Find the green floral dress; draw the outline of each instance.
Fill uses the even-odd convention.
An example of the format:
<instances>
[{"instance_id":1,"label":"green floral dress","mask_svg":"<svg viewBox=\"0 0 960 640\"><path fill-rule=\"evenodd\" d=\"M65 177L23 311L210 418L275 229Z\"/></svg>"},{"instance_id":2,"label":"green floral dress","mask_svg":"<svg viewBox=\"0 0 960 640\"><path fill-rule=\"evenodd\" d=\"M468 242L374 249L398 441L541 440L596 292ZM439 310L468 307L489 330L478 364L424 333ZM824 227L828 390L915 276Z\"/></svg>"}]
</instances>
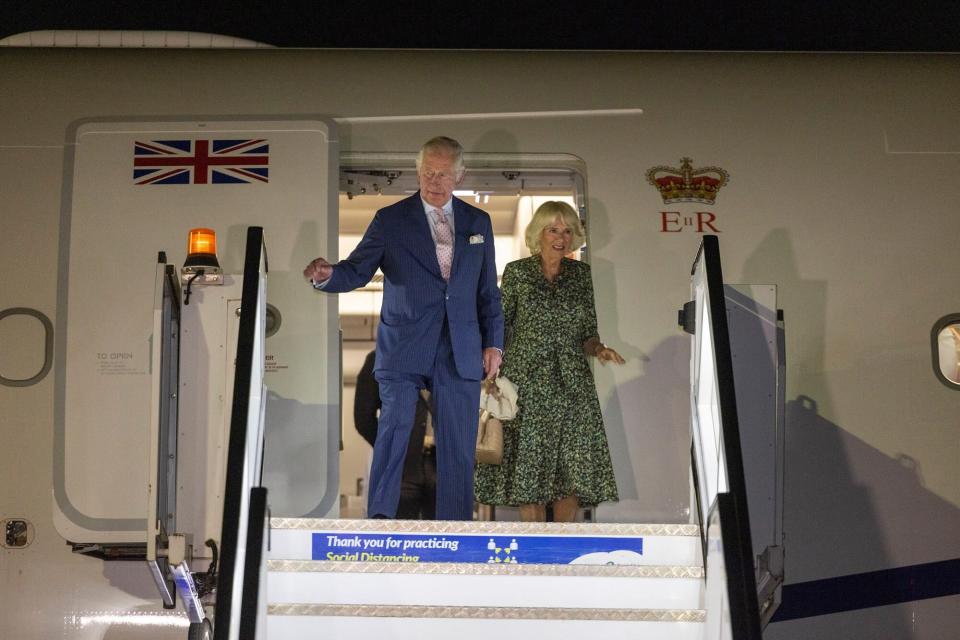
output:
<instances>
[{"instance_id":1,"label":"green floral dress","mask_svg":"<svg viewBox=\"0 0 960 640\"><path fill-rule=\"evenodd\" d=\"M543 276L539 255L508 263L503 274L502 291L507 342L501 373L517 385L518 391L518 412L514 421L504 422L504 451L501 465L477 464L475 476L476 499L481 503L498 505L545 504L576 494L582 507L617 500L618 495L593 375L583 351L584 342L598 334L590 267L585 263L564 258L553 284Z\"/></svg>"}]
</instances>

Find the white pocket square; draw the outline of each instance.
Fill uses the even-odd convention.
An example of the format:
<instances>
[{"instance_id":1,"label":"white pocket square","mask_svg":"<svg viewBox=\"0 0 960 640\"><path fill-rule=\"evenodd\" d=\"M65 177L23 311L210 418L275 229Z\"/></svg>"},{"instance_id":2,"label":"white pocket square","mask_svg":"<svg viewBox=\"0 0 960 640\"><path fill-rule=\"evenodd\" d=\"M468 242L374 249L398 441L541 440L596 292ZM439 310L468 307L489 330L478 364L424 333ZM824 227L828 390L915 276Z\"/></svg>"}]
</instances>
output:
<instances>
[{"instance_id":1,"label":"white pocket square","mask_svg":"<svg viewBox=\"0 0 960 640\"><path fill-rule=\"evenodd\" d=\"M484 241L484 236L480 234L476 234L469 237L469 244L482 244Z\"/></svg>"}]
</instances>

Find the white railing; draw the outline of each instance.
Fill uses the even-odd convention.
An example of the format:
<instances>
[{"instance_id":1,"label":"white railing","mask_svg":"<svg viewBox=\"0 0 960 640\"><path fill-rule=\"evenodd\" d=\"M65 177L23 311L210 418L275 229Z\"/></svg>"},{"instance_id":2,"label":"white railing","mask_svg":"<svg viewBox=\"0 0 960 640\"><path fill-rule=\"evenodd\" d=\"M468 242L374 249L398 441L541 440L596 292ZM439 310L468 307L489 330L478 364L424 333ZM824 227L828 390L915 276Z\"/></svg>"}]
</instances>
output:
<instances>
[{"instance_id":1,"label":"white railing","mask_svg":"<svg viewBox=\"0 0 960 640\"><path fill-rule=\"evenodd\" d=\"M736 638L740 640L760 640L761 635L749 507L743 461L731 345L727 321L726 300L717 237L705 235L691 272L692 303L685 304L679 321L693 336L691 359L691 416L692 462L696 507L702 535L706 576L706 639Z\"/></svg>"}]
</instances>

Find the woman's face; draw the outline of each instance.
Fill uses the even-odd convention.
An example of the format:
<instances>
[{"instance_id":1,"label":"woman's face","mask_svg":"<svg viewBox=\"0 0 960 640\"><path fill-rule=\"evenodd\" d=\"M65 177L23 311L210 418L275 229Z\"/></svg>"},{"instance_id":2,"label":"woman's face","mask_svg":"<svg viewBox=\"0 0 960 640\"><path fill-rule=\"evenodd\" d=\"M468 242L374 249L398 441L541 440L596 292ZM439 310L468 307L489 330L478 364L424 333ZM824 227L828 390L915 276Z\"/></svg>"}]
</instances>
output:
<instances>
[{"instance_id":1,"label":"woman's face","mask_svg":"<svg viewBox=\"0 0 960 640\"><path fill-rule=\"evenodd\" d=\"M572 236L572 230L564 222L562 218L558 216L542 230L540 242L541 255L545 257L551 257L560 258L566 256L570 251Z\"/></svg>"}]
</instances>

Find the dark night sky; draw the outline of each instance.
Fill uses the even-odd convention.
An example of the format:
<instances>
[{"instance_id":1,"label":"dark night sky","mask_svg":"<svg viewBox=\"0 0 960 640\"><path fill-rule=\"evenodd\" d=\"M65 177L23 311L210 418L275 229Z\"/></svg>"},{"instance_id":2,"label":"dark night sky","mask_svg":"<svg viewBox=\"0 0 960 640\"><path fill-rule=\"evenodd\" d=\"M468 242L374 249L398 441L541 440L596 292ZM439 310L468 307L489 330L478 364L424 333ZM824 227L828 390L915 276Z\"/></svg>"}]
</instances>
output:
<instances>
[{"instance_id":1,"label":"dark night sky","mask_svg":"<svg viewBox=\"0 0 960 640\"><path fill-rule=\"evenodd\" d=\"M0 37L33 30L60 29L106 29L195 31L240 37L283 47L478 49L739 50L800 51L907 51L960 52L960 1L835 0L728 2L717 0L659 2L608 0L511 0L396 0L392 3L314 0L232 1L223 0L150 2L91 0L0 0Z\"/></svg>"}]
</instances>

